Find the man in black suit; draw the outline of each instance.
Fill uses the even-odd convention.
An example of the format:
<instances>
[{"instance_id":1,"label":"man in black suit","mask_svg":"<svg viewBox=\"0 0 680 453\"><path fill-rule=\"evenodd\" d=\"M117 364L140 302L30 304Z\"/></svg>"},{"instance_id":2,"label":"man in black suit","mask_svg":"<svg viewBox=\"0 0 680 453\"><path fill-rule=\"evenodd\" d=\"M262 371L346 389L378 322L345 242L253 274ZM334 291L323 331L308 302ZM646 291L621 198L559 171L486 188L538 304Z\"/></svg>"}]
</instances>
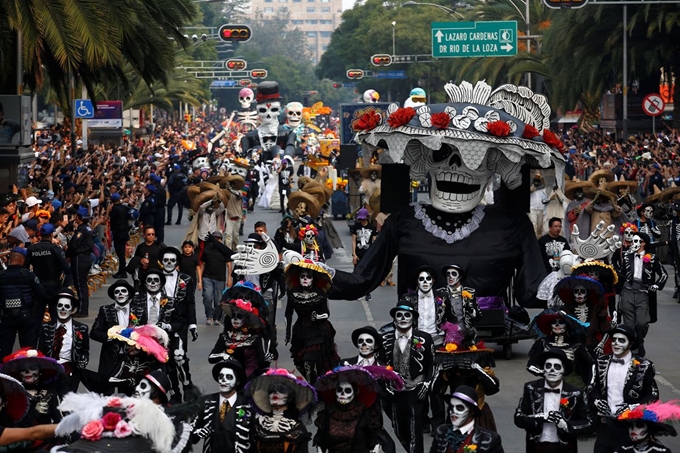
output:
<instances>
[{"instance_id":1,"label":"man in black suit","mask_svg":"<svg viewBox=\"0 0 680 453\"><path fill-rule=\"evenodd\" d=\"M89 353L90 349L88 331L88 326L71 318L78 310L78 302L73 292L67 288L59 290L56 299L56 305L57 319L42 325L39 339L38 348L45 356L50 357L61 363L68 378L67 387L70 391L77 392L81 377L81 370L86 369L89 361Z\"/></svg>"},{"instance_id":2,"label":"man in black suit","mask_svg":"<svg viewBox=\"0 0 680 453\"><path fill-rule=\"evenodd\" d=\"M577 453L577 437L590 429L592 423L582 390L563 381L564 377L572 372L573 366L563 349L552 348L542 354L539 361L542 365L544 378L525 383L524 392L514 417L516 427L526 430L526 453L536 453L549 451L553 453Z\"/></svg>"},{"instance_id":3,"label":"man in black suit","mask_svg":"<svg viewBox=\"0 0 680 453\"><path fill-rule=\"evenodd\" d=\"M600 419L601 424L597 430L597 437L594 448L594 453L608 453L616 451L628 439L626 428L615 422L616 417L628 409L632 409L635 405L657 401L659 397L659 393L655 378L655 371L652 361L636 356L632 352L637 346L636 334L633 328L627 325L618 325L612 332L612 348L613 354L602 355L597 358L595 383L591 396Z\"/></svg>"},{"instance_id":4,"label":"man in black suit","mask_svg":"<svg viewBox=\"0 0 680 453\"><path fill-rule=\"evenodd\" d=\"M418 318L418 312L411 302L402 298L396 307L391 309L390 314L392 316L394 329L382 332L382 347L379 354L379 360L392 367L404 380L404 390L395 392L391 406L391 418L396 435L408 453L423 453L423 428L426 412L426 407L425 403L433 377L434 349L431 335L415 328Z\"/></svg>"},{"instance_id":5,"label":"man in black suit","mask_svg":"<svg viewBox=\"0 0 680 453\"><path fill-rule=\"evenodd\" d=\"M194 423L194 430L192 434L192 441L195 445L203 438L203 453L233 452L238 453L250 451L250 428L251 410L248 401L240 392L245 382L245 372L236 360L230 359L214 365L212 372L213 379L218 383L219 392L204 396L202 400L202 409Z\"/></svg>"},{"instance_id":6,"label":"man in black suit","mask_svg":"<svg viewBox=\"0 0 680 453\"><path fill-rule=\"evenodd\" d=\"M166 294L165 289L166 278L163 272L158 269L152 268L146 273L142 291L133 297L133 304L139 304L143 306L145 311L146 323L156 325L167 332L170 337L186 328L186 320L183 312L179 307L178 301Z\"/></svg>"},{"instance_id":7,"label":"man in black suit","mask_svg":"<svg viewBox=\"0 0 680 453\"><path fill-rule=\"evenodd\" d=\"M504 453L500 436L495 432L477 426L474 419L482 413L478 405L478 394L474 388L463 385L456 388L452 394L447 396L450 409L450 423L438 426L435 431L430 453L438 453L467 451L464 447L475 446L475 452L496 453Z\"/></svg>"},{"instance_id":8,"label":"man in black suit","mask_svg":"<svg viewBox=\"0 0 680 453\"><path fill-rule=\"evenodd\" d=\"M646 233L634 233L629 251L623 257L622 269L625 276L625 281L619 302L618 312L622 315L625 323L635 329L638 343L638 355L645 357L644 340L649 328L650 319L650 303L656 304L656 292L662 290L669 276L660 261L655 255L647 251L650 239Z\"/></svg>"},{"instance_id":9,"label":"man in black suit","mask_svg":"<svg viewBox=\"0 0 680 453\"><path fill-rule=\"evenodd\" d=\"M129 238L129 214L128 216L129 207L121 203L121 196L117 193L113 193L110 198L112 205L109 216L110 220L111 235L112 235L115 252L118 259L118 272L112 276L115 278L126 278L127 274L125 269L126 261L126 245Z\"/></svg>"},{"instance_id":10,"label":"man in black suit","mask_svg":"<svg viewBox=\"0 0 680 453\"><path fill-rule=\"evenodd\" d=\"M382 337L374 327L370 326L366 326L357 329L352 332L351 336L353 344L359 350L359 355L351 358L341 359L342 366L351 366L355 365L362 366L384 366L384 364L378 360L377 355L382 347Z\"/></svg>"}]
</instances>

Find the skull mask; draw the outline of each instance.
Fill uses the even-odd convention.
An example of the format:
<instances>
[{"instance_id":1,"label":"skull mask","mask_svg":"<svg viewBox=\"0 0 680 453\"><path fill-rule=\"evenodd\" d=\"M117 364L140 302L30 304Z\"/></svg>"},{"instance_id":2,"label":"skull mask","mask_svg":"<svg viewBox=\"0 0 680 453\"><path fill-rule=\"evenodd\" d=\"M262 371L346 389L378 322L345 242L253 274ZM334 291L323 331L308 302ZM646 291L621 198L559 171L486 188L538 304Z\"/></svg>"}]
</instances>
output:
<instances>
[{"instance_id":1,"label":"skull mask","mask_svg":"<svg viewBox=\"0 0 680 453\"><path fill-rule=\"evenodd\" d=\"M613 353L617 357L621 357L627 354L630 348L630 341L627 336L621 333L615 333L612 337L612 341L611 345Z\"/></svg>"},{"instance_id":2,"label":"skull mask","mask_svg":"<svg viewBox=\"0 0 680 453\"><path fill-rule=\"evenodd\" d=\"M648 437L649 433L648 424L643 421L636 421L629 426L628 430L629 436L632 442L636 443L644 440Z\"/></svg>"},{"instance_id":3,"label":"skull mask","mask_svg":"<svg viewBox=\"0 0 680 453\"><path fill-rule=\"evenodd\" d=\"M244 325L245 318L243 314L241 313L234 313L231 319L231 323L233 328L235 329L239 329L243 327Z\"/></svg>"},{"instance_id":4,"label":"skull mask","mask_svg":"<svg viewBox=\"0 0 680 453\"><path fill-rule=\"evenodd\" d=\"M564 335L566 331L566 323L563 319L557 318L558 319L554 319L551 323L551 329L553 334L556 335Z\"/></svg>"},{"instance_id":5,"label":"skull mask","mask_svg":"<svg viewBox=\"0 0 680 453\"><path fill-rule=\"evenodd\" d=\"M254 99L254 92L249 88L242 88L239 93L239 102L242 109L249 109Z\"/></svg>"},{"instance_id":6,"label":"skull mask","mask_svg":"<svg viewBox=\"0 0 680 453\"><path fill-rule=\"evenodd\" d=\"M169 274L173 272L176 268L178 264L176 255L173 253L165 253L162 258L162 263L164 272Z\"/></svg>"},{"instance_id":7,"label":"skull mask","mask_svg":"<svg viewBox=\"0 0 680 453\"><path fill-rule=\"evenodd\" d=\"M124 287L118 287L113 290L114 299L115 303L121 306L126 305L130 300L130 296L128 288Z\"/></svg>"},{"instance_id":8,"label":"skull mask","mask_svg":"<svg viewBox=\"0 0 680 453\"><path fill-rule=\"evenodd\" d=\"M579 285L574 287L573 291L574 301L579 304L582 304L586 302L587 295L588 291L587 290L584 286Z\"/></svg>"},{"instance_id":9,"label":"skull mask","mask_svg":"<svg viewBox=\"0 0 680 453\"><path fill-rule=\"evenodd\" d=\"M338 382L336 389L336 398L338 403L342 405L346 405L352 402L355 396L355 392L353 387L350 383L345 381Z\"/></svg>"},{"instance_id":10,"label":"skull mask","mask_svg":"<svg viewBox=\"0 0 680 453\"><path fill-rule=\"evenodd\" d=\"M471 417L471 413L470 409L467 404L460 399L456 397L452 397L450 400L451 411L450 418L452 423L455 428L459 428L467 423Z\"/></svg>"},{"instance_id":11,"label":"skull mask","mask_svg":"<svg viewBox=\"0 0 680 453\"><path fill-rule=\"evenodd\" d=\"M73 303L71 299L66 297L58 298L57 305L57 315L60 321L65 322L70 318L73 312Z\"/></svg>"},{"instance_id":12,"label":"skull mask","mask_svg":"<svg viewBox=\"0 0 680 453\"><path fill-rule=\"evenodd\" d=\"M646 219L651 219L653 216L653 207L649 206L648 206L643 209L643 214Z\"/></svg>"},{"instance_id":13,"label":"skull mask","mask_svg":"<svg viewBox=\"0 0 680 453\"><path fill-rule=\"evenodd\" d=\"M423 271L419 273L418 280L418 288L420 292L424 293L428 293L431 291L433 284L433 279L432 275L428 272Z\"/></svg>"},{"instance_id":14,"label":"skull mask","mask_svg":"<svg viewBox=\"0 0 680 453\"><path fill-rule=\"evenodd\" d=\"M305 232L304 239L305 243L311 246L313 246L315 241L316 235L314 231L313 230L309 230Z\"/></svg>"},{"instance_id":15,"label":"skull mask","mask_svg":"<svg viewBox=\"0 0 680 453\"><path fill-rule=\"evenodd\" d=\"M307 214L306 203L304 202L299 202L295 209L295 214L299 217L303 217Z\"/></svg>"},{"instance_id":16,"label":"skull mask","mask_svg":"<svg viewBox=\"0 0 680 453\"><path fill-rule=\"evenodd\" d=\"M312 286L313 278L313 274L310 272L305 271L301 272L299 277L300 285L304 288L309 288Z\"/></svg>"},{"instance_id":17,"label":"skull mask","mask_svg":"<svg viewBox=\"0 0 680 453\"><path fill-rule=\"evenodd\" d=\"M636 235L635 234L632 238L631 242L630 249L633 252L637 252L643 247L642 244L642 240L640 236Z\"/></svg>"},{"instance_id":18,"label":"skull mask","mask_svg":"<svg viewBox=\"0 0 680 453\"><path fill-rule=\"evenodd\" d=\"M142 378L137 386L136 385L134 396L138 398L147 399L151 399L152 386L149 380L145 378Z\"/></svg>"},{"instance_id":19,"label":"skull mask","mask_svg":"<svg viewBox=\"0 0 680 453\"><path fill-rule=\"evenodd\" d=\"M217 381L219 387L220 393L227 394L234 390L237 384L237 378L234 370L228 367L225 367L220 370Z\"/></svg>"},{"instance_id":20,"label":"skull mask","mask_svg":"<svg viewBox=\"0 0 680 453\"><path fill-rule=\"evenodd\" d=\"M269 130L274 130L279 124L279 113L281 109L281 105L279 101L272 101L274 102L262 103L257 105L258 111L258 116L261 122L261 126L265 126Z\"/></svg>"},{"instance_id":21,"label":"skull mask","mask_svg":"<svg viewBox=\"0 0 680 453\"><path fill-rule=\"evenodd\" d=\"M446 270L446 276L447 286L454 287L456 287L460 281L460 274L458 270L454 268L450 268Z\"/></svg>"},{"instance_id":22,"label":"skull mask","mask_svg":"<svg viewBox=\"0 0 680 453\"><path fill-rule=\"evenodd\" d=\"M232 164L230 167L230 173L233 175L237 175L243 177L244 179L246 178L248 173L248 169L244 167L238 165Z\"/></svg>"},{"instance_id":23,"label":"skull mask","mask_svg":"<svg viewBox=\"0 0 680 453\"><path fill-rule=\"evenodd\" d=\"M634 234L634 232L630 227L626 227L628 228L625 228L623 236L625 242L630 243L632 242Z\"/></svg>"},{"instance_id":24,"label":"skull mask","mask_svg":"<svg viewBox=\"0 0 680 453\"><path fill-rule=\"evenodd\" d=\"M158 293L161 289L161 279L159 275L155 274L151 274L146 277L145 282L145 287L149 293L154 294Z\"/></svg>"},{"instance_id":25,"label":"skull mask","mask_svg":"<svg viewBox=\"0 0 680 453\"><path fill-rule=\"evenodd\" d=\"M362 357L369 357L373 355L375 351L375 339L369 334L363 333L358 336L357 341L357 345L359 352Z\"/></svg>"},{"instance_id":26,"label":"skull mask","mask_svg":"<svg viewBox=\"0 0 680 453\"><path fill-rule=\"evenodd\" d=\"M557 358L547 358L544 364L544 376L547 383L556 386L561 382L564 376L564 367L561 360Z\"/></svg>"},{"instance_id":27,"label":"skull mask","mask_svg":"<svg viewBox=\"0 0 680 453\"><path fill-rule=\"evenodd\" d=\"M21 380L24 385L33 385L37 384L39 379L40 373L39 367L35 365L32 365L20 370L20 374Z\"/></svg>"},{"instance_id":28,"label":"skull mask","mask_svg":"<svg viewBox=\"0 0 680 453\"><path fill-rule=\"evenodd\" d=\"M199 169L205 169L209 168L209 161L208 157L204 156L199 156L192 161L192 167L194 170Z\"/></svg>"},{"instance_id":29,"label":"skull mask","mask_svg":"<svg viewBox=\"0 0 680 453\"><path fill-rule=\"evenodd\" d=\"M370 173L370 177L371 181L376 181L378 177L378 176L377 172L373 171Z\"/></svg>"},{"instance_id":30,"label":"skull mask","mask_svg":"<svg viewBox=\"0 0 680 453\"><path fill-rule=\"evenodd\" d=\"M407 330L411 328L413 324L413 315L410 311L400 310L396 310L394 318L394 322L397 328L398 329L403 331Z\"/></svg>"},{"instance_id":31,"label":"skull mask","mask_svg":"<svg viewBox=\"0 0 680 453\"><path fill-rule=\"evenodd\" d=\"M303 105L298 102L291 102L286 105L286 111L287 123L290 127L294 128L298 127L301 123L302 119L302 113Z\"/></svg>"}]
</instances>

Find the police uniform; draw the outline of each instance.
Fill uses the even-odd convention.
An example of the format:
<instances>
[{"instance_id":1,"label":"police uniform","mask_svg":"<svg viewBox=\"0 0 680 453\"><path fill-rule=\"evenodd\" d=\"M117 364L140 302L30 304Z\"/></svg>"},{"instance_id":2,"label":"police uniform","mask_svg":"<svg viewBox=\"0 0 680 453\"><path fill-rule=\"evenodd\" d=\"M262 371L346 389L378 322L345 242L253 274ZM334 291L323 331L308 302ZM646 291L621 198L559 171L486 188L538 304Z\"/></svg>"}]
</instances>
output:
<instances>
[{"instance_id":1,"label":"police uniform","mask_svg":"<svg viewBox=\"0 0 680 453\"><path fill-rule=\"evenodd\" d=\"M139 219L146 229L146 227L155 227L155 216L157 205L155 197L155 193L154 195L146 197L141 206L139 212Z\"/></svg>"},{"instance_id":2,"label":"police uniform","mask_svg":"<svg viewBox=\"0 0 680 453\"><path fill-rule=\"evenodd\" d=\"M39 279L47 294L57 294L62 287L69 287L72 281L71 268L65 256L64 250L49 239L44 239L27 247L27 264L31 265L34 273ZM38 330L48 301L36 301L35 319L38 323ZM56 320L56 301L50 301L49 311L52 318Z\"/></svg>"},{"instance_id":3,"label":"police uniform","mask_svg":"<svg viewBox=\"0 0 680 453\"><path fill-rule=\"evenodd\" d=\"M91 256L94 245L94 236L90 227L87 223L82 223L76 229L73 236L68 244L68 257L70 258L73 281L80 304L78 317L87 317L89 306L89 298L87 282L89 271L92 265L92 258Z\"/></svg>"}]
</instances>

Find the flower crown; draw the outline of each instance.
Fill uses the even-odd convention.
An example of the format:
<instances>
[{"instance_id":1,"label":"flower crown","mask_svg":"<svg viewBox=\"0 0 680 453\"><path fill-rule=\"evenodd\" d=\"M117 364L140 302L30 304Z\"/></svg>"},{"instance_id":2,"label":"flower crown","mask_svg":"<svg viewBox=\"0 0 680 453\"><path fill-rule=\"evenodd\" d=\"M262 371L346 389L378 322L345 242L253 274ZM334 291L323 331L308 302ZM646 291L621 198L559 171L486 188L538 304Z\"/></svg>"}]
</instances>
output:
<instances>
[{"instance_id":1,"label":"flower crown","mask_svg":"<svg viewBox=\"0 0 680 453\"><path fill-rule=\"evenodd\" d=\"M310 224L304 227L300 228L299 232L298 233L298 237L300 240L304 239L305 235L307 231L313 231L314 235L318 237L318 231L317 229L314 225Z\"/></svg>"},{"instance_id":2,"label":"flower crown","mask_svg":"<svg viewBox=\"0 0 680 453\"><path fill-rule=\"evenodd\" d=\"M625 231L625 230L629 228L630 229L635 233L639 232L638 231L638 229L637 225L634 224L629 222L625 222L620 228L620 232L622 235Z\"/></svg>"}]
</instances>

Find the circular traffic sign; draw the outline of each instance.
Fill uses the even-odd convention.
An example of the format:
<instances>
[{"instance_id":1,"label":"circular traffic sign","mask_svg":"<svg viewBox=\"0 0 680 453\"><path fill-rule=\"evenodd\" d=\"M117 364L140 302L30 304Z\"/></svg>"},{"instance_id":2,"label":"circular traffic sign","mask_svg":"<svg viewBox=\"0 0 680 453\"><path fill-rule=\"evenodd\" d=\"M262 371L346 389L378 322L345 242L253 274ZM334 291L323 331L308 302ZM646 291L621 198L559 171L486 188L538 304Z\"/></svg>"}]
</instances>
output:
<instances>
[{"instance_id":1,"label":"circular traffic sign","mask_svg":"<svg viewBox=\"0 0 680 453\"><path fill-rule=\"evenodd\" d=\"M642 106L643 111L648 115L653 117L660 116L664 112L665 106L665 102L659 94L649 94L643 99Z\"/></svg>"},{"instance_id":2,"label":"circular traffic sign","mask_svg":"<svg viewBox=\"0 0 680 453\"><path fill-rule=\"evenodd\" d=\"M221 107L219 110L219 113L224 114L226 113L226 109L225 107Z\"/></svg>"}]
</instances>

